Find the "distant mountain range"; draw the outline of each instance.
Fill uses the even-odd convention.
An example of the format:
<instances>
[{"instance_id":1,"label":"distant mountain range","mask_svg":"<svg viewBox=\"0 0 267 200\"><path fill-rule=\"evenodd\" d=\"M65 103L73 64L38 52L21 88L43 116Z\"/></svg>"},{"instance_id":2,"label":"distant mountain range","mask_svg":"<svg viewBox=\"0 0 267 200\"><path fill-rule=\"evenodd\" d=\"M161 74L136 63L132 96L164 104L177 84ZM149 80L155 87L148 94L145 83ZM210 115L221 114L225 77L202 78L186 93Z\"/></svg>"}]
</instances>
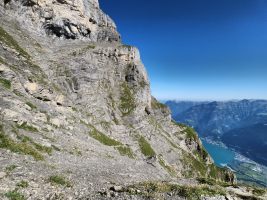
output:
<instances>
[{"instance_id":1,"label":"distant mountain range","mask_svg":"<svg viewBox=\"0 0 267 200\"><path fill-rule=\"evenodd\" d=\"M195 128L201 137L207 137L215 140L224 142L228 146L234 149L244 155L261 164L267 165L267 115L267 100L242 100L241 101L213 102L201 102L167 101L166 103L172 111L172 115L175 120L189 125Z\"/></svg>"}]
</instances>

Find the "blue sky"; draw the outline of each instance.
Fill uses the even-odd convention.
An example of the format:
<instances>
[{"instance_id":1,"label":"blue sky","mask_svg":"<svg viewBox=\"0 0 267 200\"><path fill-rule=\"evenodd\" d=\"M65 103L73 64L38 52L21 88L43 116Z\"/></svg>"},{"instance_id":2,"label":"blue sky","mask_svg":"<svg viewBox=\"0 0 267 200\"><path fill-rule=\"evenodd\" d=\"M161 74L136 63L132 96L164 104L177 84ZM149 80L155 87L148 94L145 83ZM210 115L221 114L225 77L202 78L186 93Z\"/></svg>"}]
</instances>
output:
<instances>
[{"instance_id":1,"label":"blue sky","mask_svg":"<svg viewBox=\"0 0 267 200\"><path fill-rule=\"evenodd\" d=\"M211 100L219 100L253 98L267 99L267 0L144 0L100 0L101 7L115 22L125 44L137 46L141 52L141 56L150 77L152 94L160 99Z\"/></svg>"}]
</instances>

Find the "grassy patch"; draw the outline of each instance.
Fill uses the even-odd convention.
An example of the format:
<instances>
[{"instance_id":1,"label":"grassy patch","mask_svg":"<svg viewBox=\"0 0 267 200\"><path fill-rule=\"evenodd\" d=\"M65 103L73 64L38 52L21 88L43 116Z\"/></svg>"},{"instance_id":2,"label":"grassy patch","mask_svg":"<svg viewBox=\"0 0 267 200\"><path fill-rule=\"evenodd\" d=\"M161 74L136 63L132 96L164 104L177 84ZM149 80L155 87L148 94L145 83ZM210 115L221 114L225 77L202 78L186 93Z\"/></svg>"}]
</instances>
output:
<instances>
[{"instance_id":1,"label":"grassy patch","mask_svg":"<svg viewBox=\"0 0 267 200\"><path fill-rule=\"evenodd\" d=\"M201 177L203 178L197 178L197 180L200 184L204 184L208 185L213 186L217 185L218 187L218 185L223 187L236 186L233 184L228 183L224 182L220 181L222 180L217 180L213 178L205 178Z\"/></svg>"},{"instance_id":2,"label":"grassy patch","mask_svg":"<svg viewBox=\"0 0 267 200\"><path fill-rule=\"evenodd\" d=\"M167 106L159 102L154 98L152 98L151 101L151 105L152 109L166 109L167 107Z\"/></svg>"},{"instance_id":3,"label":"grassy patch","mask_svg":"<svg viewBox=\"0 0 267 200\"><path fill-rule=\"evenodd\" d=\"M26 102L26 106L27 105L32 109L37 109L37 108L34 104L30 102Z\"/></svg>"},{"instance_id":4,"label":"grassy patch","mask_svg":"<svg viewBox=\"0 0 267 200\"><path fill-rule=\"evenodd\" d=\"M122 111L123 116L129 115L129 114L133 112L136 107L135 102L134 96L131 90L125 82L123 85L122 83L122 93L120 99L120 108L119 106L121 113Z\"/></svg>"},{"instance_id":5,"label":"grassy patch","mask_svg":"<svg viewBox=\"0 0 267 200\"><path fill-rule=\"evenodd\" d=\"M130 158L134 158L135 157L133 152L132 152L131 148L130 148L126 146L117 146L119 147L115 147L119 152L122 156L128 156Z\"/></svg>"},{"instance_id":6,"label":"grassy patch","mask_svg":"<svg viewBox=\"0 0 267 200\"><path fill-rule=\"evenodd\" d=\"M141 183L133 186L129 186L126 190L128 192L132 194L133 192L131 191L135 191L139 190L143 196L150 197L155 197L160 194L165 193L171 193L176 196L183 197L189 200L192 200L201 199L202 196L208 196L225 195L225 191L220 188L213 188L205 186L189 186L173 184L162 182L144 182L146 183Z\"/></svg>"},{"instance_id":7,"label":"grassy patch","mask_svg":"<svg viewBox=\"0 0 267 200\"><path fill-rule=\"evenodd\" d=\"M1 27L0 28L0 41L4 42L6 45L14 49L24 57L28 59L30 59L30 55L18 45L17 41L10 35Z\"/></svg>"},{"instance_id":8,"label":"grassy patch","mask_svg":"<svg viewBox=\"0 0 267 200\"><path fill-rule=\"evenodd\" d=\"M134 158L134 155L130 147L126 146L120 142L114 139L113 139L102 133L95 128L89 125L88 125L85 123L88 126L90 126L91 129L92 127L92 131L89 134L90 136L98 141L103 144L107 146L111 146L115 147L116 150L123 156L128 156L130 158Z\"/></svg>"},{"instance_id":9,"label":"grassy patch","mask_svg":"<svg viewBox=\"0 0 267 200\"><path fill-rule=\"evenodd\" d=\"M82 156L82 152L80 151L78 147L74 147L69 153L73 155Z\"/></svg>"},{"instance_id":10,"label":"grassy patch","mask_svg":"<svg viewBox=\"0 0 267 200\"><path fill-rule=\"evenodd\" d=\"M0 63L5 64L7 63L2 59L2 58L1 56L0 59Z\"/></svg>"},{"instance_id":11,"label":"grassy patch","mask_svg":"<svg viewBox=\"0 0 267 200\"><path fill-rule=\"evenodd\" d=\"M122 46L121 44L121 47L128 48L129 50L134 47L130 45L123 44Z\"/></svg>"},{"instance_id":12,"label":"grassy patch","mask_svg":"<svg viewBox=\"0 0 267 200\"><path fill-rule=\"evenodd\" d=\"M16 169L18 167L15 165L10 165L6 167L5 170L7 173L10 173Z\"/></svg>"},{"instance_id":13,"label":"grassy patch","mask_svg":"<svg viewBox=\"0 0 267 200\"><path fill-rule=\"evenodd\" d=\"M108 146L119 146L123 144L111 138L100 132L95 128L93 128L93 130L89 133L91 137L92 137L97 140L101 143Z\"/></svg>"},{"instance_id":14,"label":"grassy patch","mask_svg":"<svg viewBox=\"0 0 267 200\"><path fill-rule=\"evenodd\" d=\"M181 128L187 128L188 126L182 123L176 122L176 121L172 119L172 123L175 125L180 127Z\"/></svg>"},{"instance_id":15,"label":"grassy patch","mask_svg":"<svg viewBox=\"0 0 267 200\"><path fill-rule=\"evenodd\" d=\"M96 46L94 45L89 45L85 47L76 51L72 52L72 56L74 56L81 55L85 53L89 50L91 49L95 49Z\"/></svg>"},{"instance_id":16,"label":"grassy patch","mask_svg":"<svg viewBox=\"0 0 267 200\"><path fill-rule=\"evenodd\" d=\"M200 161L195 158L190 154L184 151L183 152L183 158L182 162L185 164L188 169L186 169L184 176L188 178L199 176L197 177L206 177L208 168L206 164L205 163Z\"/></svg>"},{"instance_id":17,"label":"grassy patch","mask_svg":"<svg viewBox=\"0 0 267 200\"><path fill-rule=\"evenodd\" d=\"M186 137L189 139L193 139L191 140L197 141L198 139L198 137L194 129L190 127L186 126L186 127L182 132L186 134Z\"/></svg>"},{"instance_id":18,"label":"grassy patch","mask_svg":"<svg viewBox=\"0 0 267 200\"><path fill-rule=\"evenodd\" d=\"M148 157L152 157L156 155L156 154L152 147L151 146L146 140L143 136L139 136L138 140L139 146L141 150L142 154Z\"/></svg>"},{"instance_id":19,"label":"grassy patch","mask_svg":"<svg viewBox=\"0 0 267 200\"><path fill-rule=\"evenodd\" d=\"M20 193L15 189L15 190L7 192L5 195L5 197L6 197L11 200L26 200L26 198Z\"/></svg>"},{"instance_id":20,"label":"grassy patch","mask_svg":"<svg viewBox=\"0 0 267 200\"><path fill-rule=\"evenodd\" d=\"M17 128L26 130L27 131L34 132L38 132L38 129L32 126L27 124L27 122L23 122L21 125L17 125Z\"/></svg>"},{"instance_id":21,"label":"grassy patch","mask_svg":"<svg viewBox=\"0 0 267 200\"><path fill-rule=\"evenodd\" d=\"M174 176L176 174L174 169L169 165L166 163L164 159L160 156L159 159L159 164L172 176Z\"/></svg>"},{"instance_id":22,"label":"grassy patch","mask_svg":"<svg viewBox=\"0 0 267 200\"><path fill-rule=\"evenodd\" d=\"M8 80L3 78L0 78L0 83L3 87L7 89L11 89L11 81Z\"/></svg>"},{"instance_id":23,"label":"grassy patch","mask_svg":"<svg viewBox=\"0 0 267 200\"><path fill-rule=\"evenodd\" d=\"M0 126L0 148L8 149L9 150L13 152L20 153L25 155L29 155L33 157L36 160L44 160L44 157L33 147L29 144L25 142L17 142L12 139L6 135L3 131L2 126Z\"/></svg>"},{"instance_id":24,"label":"grassy patch","mask_svg":"<svg viewBox=\"0 0 267 200\"><path fill-rule=\"evenodd\" d=\"M60 151L62 150L58 147L54 145L51 145L52 148L56 151Z\"/></svg>"},{"instance_id":25,"label":"grassy patch","mask_svg":"<svg viewBox=\"0 0 267 200\"><path fill-rule=\"evenodd\" d=\"M60 175L53 175L55 176L50 176L49 178L49 182L51 182L53 184L60 185L68 187L71 187L71 183L67 180L66 179L66 178Z\"/></svg>"},{"instance_id":26,"label":"grassy patch","mask_svg":"<svg viewBox=\"0 0 267 200\"><path fill-rule=\"evenodd\" d=\"M51 155L53 148L51 147L47 147L37 143L32 140L33 139L27 136L21 135L17 135L18 139L20 139L23 143L27 143L28 142L32 144L37 150L48 154Z\"/></svg>"},{"instance_id":27,"label":"grassy patch","mask_svg":"<svg viewBox=\"0 0 267 200\"><path fill-rule=\"evenodd\" d=\"M15 185L18 187L23 188L27 188L29 185L27 181L21 180L23 181L21 181Z\"/></svg>"},{"instance_id":28,"label":"grassy patch","mask_svg":"<svg viewBox=\"0 0 267 200\"><path fill-rule=\"evenodd\" d=\"M266 194L266 190L261 188L254 188L252 192L254 196L255 195L258 196L262 196Z\"/></svg>"},{"instance_id":29,"label":"grassy patch","mask_svg":"<svg viewBox=\"0 0 267 200\"><path fill-rule=\"evenodd\" d=\"M141 88L144 88L149 85L143 80L139 82L139 84Z\"/></svg>"}]
</instances>

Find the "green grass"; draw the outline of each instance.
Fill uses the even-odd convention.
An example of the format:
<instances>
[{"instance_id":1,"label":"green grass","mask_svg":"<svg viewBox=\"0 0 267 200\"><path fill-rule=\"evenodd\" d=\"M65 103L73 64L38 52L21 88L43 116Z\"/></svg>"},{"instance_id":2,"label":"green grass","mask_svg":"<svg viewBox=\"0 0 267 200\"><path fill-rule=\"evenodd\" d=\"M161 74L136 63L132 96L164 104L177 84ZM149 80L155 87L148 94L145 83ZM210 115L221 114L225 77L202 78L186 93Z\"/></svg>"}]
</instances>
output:
<instances>
[{"instance_id":1,"label":"green grass","mask_svg":"<svg viewBox=\"0 0 267 200\"><path fill-rule=\"evenodd\" d=\"M31 156L36 160L44 160L44 159L43 155L39 153L36 149L29 144L25 142L17 142L12 139L5 134L1 125L0 127L0 148L8 149L9 150L13 152Z\"/></svg>"},{"instance_id":2,"label":"green grass","mask_svg":"<svg viewBox=\"0 0 267 200\"><path fill-rule=\"evenodd\" d=\"M101 143L107 146L119 146L123 144L113 139L98 131L97 129L93 128L93 130L89 133L91 137L92 137L97 140Z\"/></svg>"},{"instance_id":3,"label":"green grass","mask_svg":"<svg viewBox=\"0 0 267 200\"><path fill-rule=\"evenodd\" d=\"M152 147L151 146L146 140L143 136L139 136L138 140L139 146L143 155L145 155L147 157L152 157L156 155L156 154Z\"/></svg>"},{"instance_id":4,"label":"green grass","mask_svg":"<svg viewBox=\"0 0 267 200\"><path fill-rule=\"evenodd\" d=\"M2 59L2 58L1 56L0 59L0 63L5 64L7 63Z\"/></svg>"},{"instance_id":5,"label":"green grass","mask_svg":"<svg viewBox=\"0 0 267 200\"><path fill-rule=\"evenodd\" d=\"M37 108L34 104L30 102L26 102L26 106L27 104L30 108L34 110L34 109L38 109Z\"/></svg>"},{"instance_id":6,"label":"green grass","mask_svg":"<svg viewBox=\"0 0 267 200\"><path fill-rule=\"evenodd\" d=\"M28 59L30 59L30 55L18 45L17 41L10 35L1 27L0 28L0 41L4 42L6 45L14 49L24 57Z\"/></svg>"},{"instance_id":7,"label":"green grass","mask_svg":"<svg viewBox=\"0 0 267 200\"><path fill-rule=\"evenodd\" d=\"M218 195L225 195L226 193L223 189L219 188L213 188L205 186L190 186L180 185L163 182L143 182L145 183L140 183L129 187L125 189L127 193L128 192L132 194L133 192L131 191L135 191L139 190L142 196L149 197L153 199L158 195L164 193L172 193L180 197L184 197L188 200L196 200L201 199L202 196L210 196L210 197Z\"/></svg>"},{"instance_id":8,"label":"green grass","mask_svg":"<svg viewBox=\"0 0 267 200\"><path fill-rule=\"evenodd\" d=\"M3 78L0 78L0 83L3 87L7 89L11 89L11 81L8 80Z\"/></svg>"},{"instance_id":9,"label":"green grass","mask_svg":"<svg viewBox=\"0 0 267 200\"><path fill-rule=\"evenodd\" d=\"M26 130L27 131L34 132L38 132L38 129L32 126L27 124L27 122L23 122L21 125L17 125L17 128Z\"/></svg>"},{"instance_id":10,"label":"green grass","mask_svg":"<svg viewBox=\"0 0 267 200\"><path fill-rule=\"evenodd\" d=\"M126 146L120 142L116 140L111 138L97 130L96 128L90 125L85 124L87 123L81 122L84 124L90 127L92 130L89 134L91 137L103 144L107 146L113 146L120 154L120 155L124 156L128 156L130 158L134 158L134 154L131 149L130 147Z\"/></svg>"},{"instance_id":11,"label":"green grass","mask_svg":"<svg viewBox=\"0 0 267 200\"><path fill-rule=\"evenodd\" d=\"M49 177L49 182L51 182L53 184L60 185L68 187L71 187L71 183L67 180L66 179L66 178L60 175L54 175Z\"/></svg>"},{"instance_id":12,"label":"green grass","mask_svg":"<svg viewBox=\"0 0 267 200\"><path fill-rule=\"evenodd\" d=\"M261 188L254 188L252 192L254 196L255 195L258 196L262 196L266 194L266 190Z\"/></svg>"},{"instance_id":13,"label":"green grass","mask_svg":"<svg viewBox=\"0 0 267 200\"><path fill-rule=\"evenodd\" d=\"M185 172L184 176L188 178L197 177L206 177L208 172L207 173L208 168L206 164L202 161L200 161L195 158L190 154L184 151L183 152L183 158L182 162L186 165L188 169Z\"/></svg>"},{"instance_id":14,"label":"green grass","mask_svg":"<svg viewBox=\"0 0 267 200\"><path fill-rule=\"evenodd\" d=\"M89 50L91 49L95 49L97 47L94 45L89 45L85 47L73 52L72 53L73 56L81 55L85 53Z\"/></svg>"},{"instance_id":15,"label":"green grass","mask_svg":"<svg viewBox=\"0 0 267 200\"><path fill-rule=\"evenodd\" d=\"M21 188L27 188L29 185L27 181L21 180L23 181L21 181L15 185L18 187Z\"/></svg>"},{"instance_id":16,"label":"green grass","mask_svg":"<svg viewBox=\"0 0 267 200\"><path fill-rule=\"evenodd\" d=\"M7 192L5 195L5 197L6 197L10 200L26 200L26 198L20 193L15 189L15 190Z\"/></svg>"},{"instance_id":17,"label":"green grass","mask_svg":"<svg viewBox=\"0 0 267 200\"><path fill-rule=\"evenodd\" d=\"M3 134L0 134L0 148L4 148L9 150L13 152L19 153L32 156L35 160L44 160L44 157L35 149L30 145L26 143L18 143L13 140L7 136Z\"/></svg>"},{"instance_id":18,"label":"green grass","mask_svg":"<svg viewBox=\"0 0 267 200\"><path fill-rule=\"evenodd\" d=\"M196 133L194 129L184 124L176 122L177 121L172 120L172 123L177 126L178 126L183 129L182 132L182 133L186 134L186 137L193 140L197 141L198 139L197 133Z\"/></svg>"},{"instance_id":19,"label":"green grass","mask_svg":"<svg viewBox=\"0 0 267 200\"><path fill-rule=\"evenodd\" d=\"M167 106L159 102L154 98L152 98L151 101L151 105L152 109L166 109L167 107Z\"/></svg>"},{"instance_id":20,"label":"green grass","mask_svg":"<svg viewBox=\"0 0 267 200\"><path fill-rule=\"evenodd\" d=\"M125 44L121 45L121 47L128 48L129 49L133 48L133 46Z\"/></svg>"},{"instance_id":21,"label":"green grass","mask_svg":"<svg viewBox=\"0 0 267 200\"><path fill-rule=\"evenodd\" d=\"M143 80L139 82L139 84L141 88L144 88L149 85Z\"/></svg>"},{"instance_id":22,"label":"green grass","mask_svg":"<svg viewBox=\"0 0 267 200\"><path fill-rule=\"evenodd\" d=\"M17 135L17 138L20 139L23 143L27 143L28 142L32 144L38 151L46 153L50 155L52 154L53 148L51 147L47 147L39 144L33 141L32 138L31 138L27 136L21 135Z\"/></svg>"},{"instance_id":23,"label":"green grass","mask_svg":"<svg viewBox=\"0 0 267 200\"><path fill-rule=\"evenodd\" d=\"M122 87L122 93L120 99L120 104L119 108L123 115L124 116L131 114L134 110L136 108L134 96L131 90L127 84L128 83L123 83L121 87Z\"/></svg>"},{"instance_id":24,"label":"green grass","mask_svg":"<svg viewBox=\"0 0 267 200\"><path fill-rule=\"evenodd\" d=\"M198 138L197 134L193 128L187 126L182 132L186 134L186 137L195 141L199 140L198 139Z\"/></svg>"},{"instance_id":25,"label":"green grass","mask_svg":"<svg viewBox=\"0 0 267 200\"><path fill-rule=\"evenodd\" d=\"M174 169L166 163L164 159L160 156L159 159L159 164L172 176L174 176L176 174Z\"/></svg>"},{"instance_id":26,"label":"green grass","mask_svg":"<svg viewBox=\"0 0 267 200\"><path fill-rule=\"evenodd\" d=\"M182 128L187 128L188 126L182 123L179 123L172 119L172 122L173 124Z\"/></svg>"},{"instance_id":27,"label":"green grass","mask_svg":"<svg viewBox=\"0 0 267 200\"><path fill-rule=\"evenodd\" d=\"M119 152L122 156L128 156L130 158L135 158L134 154L131 149L132 148L130 148L126 146L117 146L119 147L115 147Z\"/></svg>"},{"instance_id":28,"label":"green grass","mask_svg":"<svg viewBox=\"0 0 267 200\"><path fill-rule=\"evenodd\" d=\"M15 170L17 167L16 165L10 165L6 167L5 170L8 174L9 173Z\"/></svg>"}]
</instances>

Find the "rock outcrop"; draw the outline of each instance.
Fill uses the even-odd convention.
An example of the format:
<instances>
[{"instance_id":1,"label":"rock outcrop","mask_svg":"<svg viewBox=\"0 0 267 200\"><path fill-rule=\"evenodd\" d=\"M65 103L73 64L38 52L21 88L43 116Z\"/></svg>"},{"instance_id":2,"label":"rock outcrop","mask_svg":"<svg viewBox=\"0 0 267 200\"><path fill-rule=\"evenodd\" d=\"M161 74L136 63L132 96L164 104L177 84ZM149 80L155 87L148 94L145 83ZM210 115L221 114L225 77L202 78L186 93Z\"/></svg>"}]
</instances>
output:
<instances>
[{"instance_id":1,"label":"rock outcrop","mask_svg":"<svg viewBox=\"0 0 267 200\"><path fill-rule=\"evenodd\" d=\"M233 173L226 169L217 168L203 147L195 132L189 128L171 121L170 110L151 96L148 77L140 58L139 51L134 47L121 44L120 37L112 20L100 10L97 0L8 0L0 3L0 110L0 175L0 194L3 199L16 195L28 199L105 199L109 198L120 199L146 199L149 194L153 197L161 196L171 199L172 194L177 199L186 198L184 191L197 189L193 195L207 199L212 196L224 199L235 180ZM253 195L251 191L244 194L232 192L230 196ZM225 184L230 188L217 189L216 183ZM212 181L216 185L205 186Z\"/></svg>"}]
</instances>

